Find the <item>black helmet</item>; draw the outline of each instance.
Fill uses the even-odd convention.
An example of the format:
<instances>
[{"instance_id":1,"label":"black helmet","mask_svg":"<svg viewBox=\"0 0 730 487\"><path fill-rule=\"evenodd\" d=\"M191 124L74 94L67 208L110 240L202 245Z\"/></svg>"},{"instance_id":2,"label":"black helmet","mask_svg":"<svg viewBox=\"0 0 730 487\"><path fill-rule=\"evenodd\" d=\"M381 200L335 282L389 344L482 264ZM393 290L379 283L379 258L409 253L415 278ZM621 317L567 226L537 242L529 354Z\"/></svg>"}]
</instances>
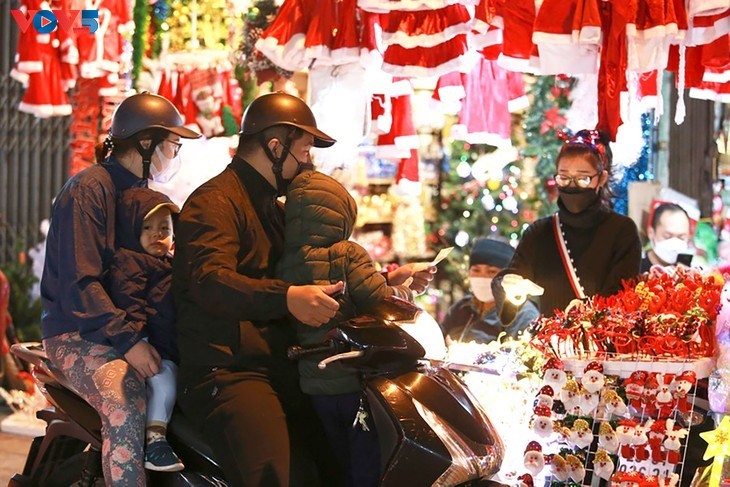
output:
<instances>
[{"instance_id":1,"label":"black helmet","mask_svg":"<svg viewBox=\"0 0 730 487\"><path fill-rule=\"evenodd\" d=\"M243 116L240 135L251 135L259 133L267 128L279 125L287 125L296 127L314 136L314 147L331 147L336 141L316 127L316 120L311 110L304 101L297 97L281 92L275 92L258 97L248 106Z\"/></svg>"},{"instance_id":2,"label":"black helmet","mask_svg":"<svg viewBox=\"0 0 730 487\"><path fill-rule=\"evenodd\" d=\"M164 97L147 92L143 92L129 97L121 102L113 114L110 131L111 136L118 139L126 139L144 130L157 128L166 130L182 137L192 139L201 137L194 131L184 127L184 121L175 106Z\"/></svg>"}]
</instances>

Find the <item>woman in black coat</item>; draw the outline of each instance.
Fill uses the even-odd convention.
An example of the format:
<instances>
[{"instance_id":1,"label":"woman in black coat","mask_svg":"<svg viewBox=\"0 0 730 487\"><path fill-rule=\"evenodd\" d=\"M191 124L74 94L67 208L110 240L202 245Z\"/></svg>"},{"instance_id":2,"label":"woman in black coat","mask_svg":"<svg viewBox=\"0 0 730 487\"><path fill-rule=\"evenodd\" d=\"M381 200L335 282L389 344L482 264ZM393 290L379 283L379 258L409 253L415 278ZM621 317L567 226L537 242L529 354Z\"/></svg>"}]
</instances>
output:
<instances>
[{"instance_id":1,"label":"woman in black coat","mask_svg":"<svg viewBox=\"0 0 730 487\"><path fill-rule=\"evenodd\" d=\"M501 312L502 323L511 323L518 308L514 303L521 301L525 293L518 276L531 281L545 290L539 298L539 310L549 316L564 308L573 300L598 295L611 295L621 288L622 280L634 277L640 272L641 246L637 228L632 220L613 211L610 204L610 192L608 188L611 160L610 148L601 139L597 131L582 130L566 140L557 157L555 181L559 192L557 214L536 221L526 229L508 267L493 284L495 295L508 295ZM503 279L508 274L516 275Z\"/></svg>"}]
</instances>

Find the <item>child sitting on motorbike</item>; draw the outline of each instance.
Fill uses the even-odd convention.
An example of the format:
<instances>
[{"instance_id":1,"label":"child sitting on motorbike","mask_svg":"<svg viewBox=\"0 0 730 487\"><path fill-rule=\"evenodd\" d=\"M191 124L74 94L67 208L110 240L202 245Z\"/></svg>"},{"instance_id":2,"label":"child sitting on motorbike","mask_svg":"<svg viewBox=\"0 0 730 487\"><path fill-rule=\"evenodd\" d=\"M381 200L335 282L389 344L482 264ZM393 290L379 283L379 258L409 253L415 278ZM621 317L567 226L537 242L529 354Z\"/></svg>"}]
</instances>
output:
<instances>
[{"instance_id":1,"label":"child sitting on motorbike","mask_svg":"<svg viewBox=\"0 0 730 487\"><path fill-rule=\"evenodd\" d=\"M150 470L171 472L182 470L184 466L166 440L166 431L176 399L176 387L178 354L176 340L175 311L171 286L172 271L173 215L179 214L179 209L166 195L147 188L132 188L123 192L117 205L116 216L116 229L117 247L110 270L108 287L110 296L116 306L126 312L128 326L150 343L161 358L159 373L148 375L146 379L147 401L145 467Z\"/></svg>"},{"instance_id":2,"label":"child sitting on motorbike","mask_svg":"<svg viewBox=\"0 0 730 487\"><path fill-rule=\"evenodd\" d=\"M377 271L372 260L365 249L349 239L354 228L357 211L356 202L343 186L332 178L314 170L299 173L288 187L285 209L285 248L277 269L278 277L295 285L314 284L323 285L343 281L346 285L337 314L331 321L318 328L297 323L298 337L301 345L323 343L327 332L342 322L367 312L383 298L392 295L412 301L412 291L405 286L389 286L384 275ZM345 486L373 486L379 484L380 468L380 455L377 434L369 413L360 376L336 362L321 371L317 366L319 358L302 358L299 363L301 389L311 397L342 471Z\"/></svg>"}]
</instances>

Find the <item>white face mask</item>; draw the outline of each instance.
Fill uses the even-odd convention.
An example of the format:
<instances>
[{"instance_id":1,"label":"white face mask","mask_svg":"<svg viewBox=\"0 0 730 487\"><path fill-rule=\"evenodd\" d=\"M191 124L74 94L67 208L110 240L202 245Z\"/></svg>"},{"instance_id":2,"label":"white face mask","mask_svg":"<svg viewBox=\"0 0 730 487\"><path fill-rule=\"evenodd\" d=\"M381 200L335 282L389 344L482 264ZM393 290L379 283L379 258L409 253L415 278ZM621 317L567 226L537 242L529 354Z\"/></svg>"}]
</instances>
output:
<instances>
[{"instance_id":1,"label":"white face mask","mask_svg":"<svg viewBox=\"0 0 730 487\"><path fill-rule=\"evenodd\" d=\"M167 157L159 145L155 148L156 162L154 159L150 165L150 177L156 182L164 184L171 180L180 169L181 165L179 154L172 158Z\"/></svg>"},{"instance_id":2,"label":"white face mask","mask_svg":"<svg viewBox=\"0 0 730 487\"><path fill-rule=\"evenodd\" d=\"M679 254L687 253L688 249L688 243L681 239L675 237L665 240L652 242L652 249L659 259L669 264L676 264L677 260Z\"/></svg>"},{"instance_id":3,"label":"white face mask","mask_svg":"<svg viewBox=\"0 0 730 487\"><path fill-rule=\"evenodd\" d=\"M476 277L470 277L470 281L471 289L473 294L479 301L484 302L492 302L494 301L491 284L492 284L492 278Z\"/></svg>"}]
</instances>

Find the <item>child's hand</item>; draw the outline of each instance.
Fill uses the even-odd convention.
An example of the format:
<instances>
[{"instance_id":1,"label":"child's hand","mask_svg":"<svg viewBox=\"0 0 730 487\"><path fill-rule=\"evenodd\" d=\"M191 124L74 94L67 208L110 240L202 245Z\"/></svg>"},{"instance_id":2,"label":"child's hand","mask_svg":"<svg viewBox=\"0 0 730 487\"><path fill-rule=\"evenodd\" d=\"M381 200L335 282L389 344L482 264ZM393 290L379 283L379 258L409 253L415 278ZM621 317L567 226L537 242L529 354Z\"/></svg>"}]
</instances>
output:
<instances>
[{"instance_id":1,"label":"child's hand","mask_svg":"<svg viewBox=\"0 0 730 487\"><path fill-rule=\"evenodd\" d=\"M330 296L341 293L344 287L343 281L336 284L324 286L315 285L291 286L288 290L286 297L288 310L297 320L306 325L314 327L318 327L326 323L332 319L339 308L339 303Z\"/></svg>"},{"instance_id":2,"label":"child's hand","mask_svg":"<svg viewBox=\"0 0 730 487\"><path fill-rule=\"evenodd\" d=\"M125 360L138 372L146 379L155 375L159 372L161 363L161 357L155 348L144 340L139 340L124 356Z\"/></svg>"}]
</instances>

